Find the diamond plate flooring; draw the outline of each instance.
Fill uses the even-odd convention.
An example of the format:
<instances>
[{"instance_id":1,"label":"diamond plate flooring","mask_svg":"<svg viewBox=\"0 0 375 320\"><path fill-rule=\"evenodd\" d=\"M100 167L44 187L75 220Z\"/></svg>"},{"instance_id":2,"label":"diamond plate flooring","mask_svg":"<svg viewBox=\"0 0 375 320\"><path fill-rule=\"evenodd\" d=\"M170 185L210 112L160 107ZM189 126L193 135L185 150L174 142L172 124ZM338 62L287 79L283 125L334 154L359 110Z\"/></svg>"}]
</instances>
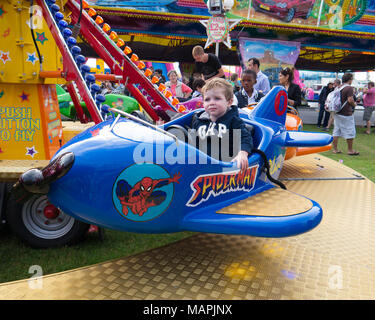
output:
<instances>
[{"instance_id":1,"label":"diamond plate flooring","mask_svg":"<svg viewBox=\"0 0 375 320\"><path fill-rule=\"evenodd\" d=\"M0 299L150 299L180 300L187 299L241 299L375 299L375 184L367 179L361 180L337 180L289 181L285 183L289 190L316 200L324 208L323 219L319 226L311 231L301 235L285 238L263 238L199 233L191 237L175 243L135 255L75 270L44 276L39 288L35 286L35 279L29 279L8 283L0 284ZM329 177L343 176L342 171L351 174L355 171L319 155L323 160ZM314 167L317 154L300 157L302 161ZM343 170L338 172L337 167Z\"/></svg>"}]
</instances>

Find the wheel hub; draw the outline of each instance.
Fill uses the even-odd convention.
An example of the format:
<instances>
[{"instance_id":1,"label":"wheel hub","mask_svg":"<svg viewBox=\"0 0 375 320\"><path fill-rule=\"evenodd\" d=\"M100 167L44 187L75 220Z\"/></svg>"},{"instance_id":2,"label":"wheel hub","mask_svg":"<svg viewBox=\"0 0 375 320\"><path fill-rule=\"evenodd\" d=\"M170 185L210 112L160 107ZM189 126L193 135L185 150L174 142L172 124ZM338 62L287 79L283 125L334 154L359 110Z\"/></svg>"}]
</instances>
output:
<instances>
[{"instance_id":1,"label":"wheel hub","mask_svg":"<svg viewBox=\"0 0 375 320\"><path fill-rule=\"evenodd\" d=\"M59 216L60 212L60 210L53 205L51 204L47 204L49 205L46 205L43 211L44 216L48 219L55 219Z\"/></svg>"}]
</instances>

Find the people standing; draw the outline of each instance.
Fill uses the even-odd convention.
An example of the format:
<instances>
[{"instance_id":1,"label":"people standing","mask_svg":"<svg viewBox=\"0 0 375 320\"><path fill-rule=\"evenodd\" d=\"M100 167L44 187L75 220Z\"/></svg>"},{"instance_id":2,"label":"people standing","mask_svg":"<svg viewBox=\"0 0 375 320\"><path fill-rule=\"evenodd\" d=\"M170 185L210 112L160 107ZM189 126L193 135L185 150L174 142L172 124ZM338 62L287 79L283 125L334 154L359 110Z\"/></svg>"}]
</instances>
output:
<instances>
[{"instance_id":1,"label":"people standing","mask_svg":"<svg viewBox=\"0 0 375 320\"><path fill-rule=\"evenodd\" d=\"M167 75L170 80L165 83L166 87L170 88L172 95L180 99L185 99L189 98L192 92L192 89L185 84L178 80L178 76L176 71L174 70L170 70Z\"/></svg>"},{"instance_id":2,"label":"people standing","mask_svg":"<svg viewBox=\"0 0 375 320\"><path fill-rule=\"evenodd\" d=\"M265 95L270 91L270 83L268 78L260 69L260 61L256 58L250 58L248 61L248 66L247 64L248 69L252 70L256 73L257 77L257 82L254 87L258 92L260 92Z\"/></svg>"},{"instance_id":3,"label":"people standing","mask_svg":"<svg viewBox=\"0 0 375 320\"><path fill-rule=\"evenodd\" d=\"M282 69L279 74L279 81L282 86L284 86L288 94L288 105L293 107L295 108L301 105L301 99L302 93L299 85L293 83L294 76L294 72L291 68L287 67L287 68Z\"/></svg>"},{"instance_id":4,"label":"people standing","mask_svg":"<svg viewBox=\"0 0 375 320\"><path fill-rule=\"evenodd\" d=\"M329 112L325 110L325 103L327 99L328 94L334 90L333 84L334 83L330 82L321 90L319 97L319 113L317 123L317 127L321 128L322 123L322 119L323 121L323 129L327 131L326 126L327 128L330 114ZM323 118L323 116L324 117L324 121Z\"/></svg>"},{"instance_id":5,"label":"people standing","mask_svg":"<svg viewBox=\"0 0 375 320\"><path fill-rule=\"evenodd\" d=\"M354 89L351 85L354 77L352 73L345 73L342 78L342 85L340 89L342 109L334 115L334 124L332 148L333 148L333 153L337 154L343 152L337 149L339 137L346 139L348 150L348 155L352 155L355 156L359 155L359 152L353 149L353 144L356 133L354 114L353 114L356 104L354 93Z\"/></svg>"},{"instance_id":6,"label":"people standing","mask_svg":"<svg viewBox=\"0 0 375 320\"><path fill-rule=\"evenodd\" d=\"M364 111L363 116L363 121L366 122L366 129L365 133L370 135L371 131L371 118L372 114L375 109L375 86L374 82L369 82L367 88L364 88L363 93L364 93L363 100Z\"/></svg>"},{"instance_id":7,"label":"people standing","mask_svg":"<svg viewBox=\"0 0 375 320\"><path fill-rule=\"evenodd\" d=\"M334 90L327 96L325 104L325 110L330 113L330 115L327 126L325 127L325 131L329 131L331 126L333 125L334 117L334 112L330 110L329 109L329 105L333 96L333 92L341 87L341 80L339 79L335 79L333 83L333 88Z\"/></svg>"},{"instance_id":8,"label":"people standing","mask_svg":"<svg viewBox=\"0 0 375 320\"><path fill-rule=\"evenodd\" d=\"M195 61L195 65L196 71L203 75L204 79L206 81L211 79L217 77L225 79L225 74L220 61L214 54L209 53L205 53L203 47L199 46L195 46L192 51L192 55Z\"/></svg>"}]
</instances>

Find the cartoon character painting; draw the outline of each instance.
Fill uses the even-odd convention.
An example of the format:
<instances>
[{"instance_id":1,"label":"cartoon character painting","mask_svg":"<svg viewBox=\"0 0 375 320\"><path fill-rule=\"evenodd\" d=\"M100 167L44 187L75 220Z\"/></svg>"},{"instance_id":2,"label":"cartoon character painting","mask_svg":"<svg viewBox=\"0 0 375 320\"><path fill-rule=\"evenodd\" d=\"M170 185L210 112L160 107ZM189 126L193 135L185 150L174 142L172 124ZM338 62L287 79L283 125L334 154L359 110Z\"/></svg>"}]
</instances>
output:
<instances>
[{"instance_id":1,"label":"cartoon character painting","mask_svg":"<svg viewBox=\"0 0 375 320\"><path fill-rule=\"evenodd\" d=\"M181 173L169 174L165 169L158 165L150 163L141 163L132 165L124 169L117 178L113 186L112 195L113 202L117 211L122 217L135 222L142 222L152 220L162 214L169 206L174 196L175 183L180 183Z\"/></svg>"},{"instance_id":2,"label":"cartoon character painting","mask_svg":"<svg viewBox=\"0 0 375 320\"><path fill-rule=\"evenodd\" d=\"M142 216L150 207L157 206L164 202L166 198L166 192L159 190L155 190L171 183L179 183L178 181L182 174L178 173L171 178L159 179L153 179L149 177L144 177L132 187L126 180L120 180L117 184L116 193L119 200L122 206L122 213L126 216L128 213L128 208L135 214Z\"/></svg>"}]
</instances>

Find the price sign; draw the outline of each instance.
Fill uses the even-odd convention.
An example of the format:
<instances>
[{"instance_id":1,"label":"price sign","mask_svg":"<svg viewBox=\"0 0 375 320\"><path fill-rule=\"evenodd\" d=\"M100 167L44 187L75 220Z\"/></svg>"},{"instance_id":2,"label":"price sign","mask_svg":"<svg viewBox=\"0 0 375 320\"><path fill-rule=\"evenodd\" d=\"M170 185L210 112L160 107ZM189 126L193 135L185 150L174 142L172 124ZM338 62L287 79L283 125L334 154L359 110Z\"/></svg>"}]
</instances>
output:
<instances>
[{"instance_id":1,"label":"price sign","mask_svg":"<svg viewBox=\"0 0 375 320\"><path fill-rule=\"evenodd\" d=\"M229 31L229 26L228 22L226 18L221 16L214 16L209 19L207 26L207 34L211 42L221 42L226 38Z\"/></svg>"}]
</instances>

